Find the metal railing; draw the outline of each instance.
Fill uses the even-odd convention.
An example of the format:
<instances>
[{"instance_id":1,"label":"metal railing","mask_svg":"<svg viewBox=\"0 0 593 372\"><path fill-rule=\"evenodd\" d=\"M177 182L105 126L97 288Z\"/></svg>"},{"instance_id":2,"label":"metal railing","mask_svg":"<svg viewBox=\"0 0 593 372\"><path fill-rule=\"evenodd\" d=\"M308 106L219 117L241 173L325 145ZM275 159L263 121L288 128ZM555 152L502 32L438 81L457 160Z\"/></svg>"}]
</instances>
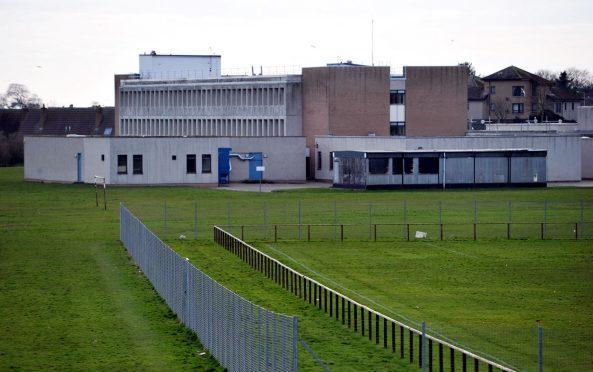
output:
<instances>
[{"instance_id":1,"label":"metal railing","mask_svg":"<svg viewBox=\"0 0 593 372\"><path fill-rule=\"evenodd\" d=\"M205 348L228 370L255 371L297 371L298 335L297 318L269 311L246 300L218 283L191 264L188 259L180 256L164 243L124 206L120 204L120 239L132 257L156 290L185 325L194 331Z\"/></svg>"},{"instance_id":2,"label":"metal railing","mask_svg":"<svg viewBox=\"0 0 593 372\"><path fill-rule=\"evenodd\" d=\"M502 371L513 371L514 369L481 356L433 336L426 334L423 338L423 331L411 327L366 306L308 277L253 247L217 226L214 226L214 241L275 282L296 296L324 311L331 317L364 336L368 337L370 341L381 345L386 349L390 348L393 353L399 353L401 358L408 357L410 363L418 363L418 367L427 366L432 371L436 364L441 371L447 367L454 371L456 363L461 363L463 372L467 370L469 359L475 370L479 370L480 366L486 367L489 372L496 368Z\"/></svg>"}]
</instances>

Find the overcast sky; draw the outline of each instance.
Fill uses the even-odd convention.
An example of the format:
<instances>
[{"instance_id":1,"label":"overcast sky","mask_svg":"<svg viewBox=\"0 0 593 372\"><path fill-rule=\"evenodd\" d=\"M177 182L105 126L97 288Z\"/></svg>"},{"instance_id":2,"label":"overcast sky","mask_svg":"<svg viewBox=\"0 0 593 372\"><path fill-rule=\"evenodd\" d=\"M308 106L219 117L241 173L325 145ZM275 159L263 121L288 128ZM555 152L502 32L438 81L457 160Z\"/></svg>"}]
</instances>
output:
<instances>
[{"instance_id":1,"label":"overcast sky","mask_svg":"<svg viewBox=\"0 0 593 372\"><path fill-rule=\"evenodd\" d=\"M372 64L372 39L375 65L389 65L399 71L403 65L453 65L465 61L471 61L479 74L487 75L513 64L532 72L542 68L559 71L572 66L593 71L593 0L442 0L410 1L394 0L341 1L307 0L292 1L272 0L209 0L165 1L143 0L0 0L0 33L2 40L0 51L0 92L4 92L10 83L23 83L50 106L90 106L94 101L105 106L113 105L113 74L138 72L138 55L153 50L161 54L222 54L222 69L248 69L252 66L320 66L333 62L351 60L356 63ZM371 34L374 19L374 39Z\"/></svg>"}]
</instances>

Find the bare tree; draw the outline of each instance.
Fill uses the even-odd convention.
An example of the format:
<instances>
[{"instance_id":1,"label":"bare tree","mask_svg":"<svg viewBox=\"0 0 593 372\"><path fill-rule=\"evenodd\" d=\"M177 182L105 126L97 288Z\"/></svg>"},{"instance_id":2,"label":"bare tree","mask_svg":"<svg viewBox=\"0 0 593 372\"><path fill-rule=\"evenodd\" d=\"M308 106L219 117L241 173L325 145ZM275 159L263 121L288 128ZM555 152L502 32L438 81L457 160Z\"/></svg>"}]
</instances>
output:
<instances>
[{"instance_id":1,"label":"bare tree","mask_svg":"<svg viewBox=\"0 0 593 372\"><path fill-rule=\"evenodd\" d=\"M559 74L550 70L546 69L540 69L534 74L543 78L552 82L553 82L557 79Z\"/></svg>"},{"instance_id":2,"label":"bare tree","mask_svg":"<svg viewBox=\"0 0 593 372\"><path fill-rule=\"evenodd\" d=\"M570 88L574 90L580 90L589 88L593 86L593 77L589 71L583 69L579 69L572 67L566 70L567 75L570 82Z\"/></svg>"},{"instance_id":3,"label":"bare tree","mask_svg":"<svg viewBox=\"0 0 593 372\"><path fill-rule=\"evenodd\" d=\"M3 109L8 108L8 102L6 96L4 94L0 94L0 109Z\"/></svg>"},{"instance_id":4,"label":"bare tree","mask_svg":"<svg viewBox=\"0 0 593 372\"><path fill-rule=\"evenodd\" d=\"M508 98L498 96L491 101L492 106L491 107L491 111L493 111L494 115L499 122L504 122L507 118L510 113L511 106Z\"/></svg>"},{"instance_id":5,"label":"bare tree","mask_svg":"<svg viewBox=\"0 0 593 372\"><path fill-rule=\"evenodd\" d=\"M476 74L476 70L472 63L467 61L465 62L459 63L459 66L467 66L469 70L469 77L480 76Z\"/></svg>"},{"instance_id":6,"label":"bare tree","mask_svg":"<svg viewBox=\"0 0 593 372\"><path fill-rule=\"evenodd\" d=\"M6 107L15 109L30 108L37 108L41 107L42 103L41 99L35 94L31 94L29 90L25 85L16 83L9 84L9 86L4 97L4 101L0 100L0 105L4 104Z\"/></svg>"}]
</instances>

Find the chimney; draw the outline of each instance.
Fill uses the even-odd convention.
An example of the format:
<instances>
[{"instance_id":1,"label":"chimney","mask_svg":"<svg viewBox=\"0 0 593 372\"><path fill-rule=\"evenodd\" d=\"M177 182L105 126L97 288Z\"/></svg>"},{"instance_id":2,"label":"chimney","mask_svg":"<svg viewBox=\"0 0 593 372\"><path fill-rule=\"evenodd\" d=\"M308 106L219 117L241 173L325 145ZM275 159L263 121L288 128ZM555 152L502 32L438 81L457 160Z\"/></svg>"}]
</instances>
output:
<instances>
[{"instance_id":1,"label":"chimney","mask_svg":"<svg viewBox=\"0 0 593 372\"><path fill-rule=\"evenodd\" d=\"M47 119L47 108L43 105L40 111L40 118L39 127L39 131L43 131L45 127Z\"/></svg>"},{"instance_id":2,"label":"chimney","mask_svg":"<svg viewBox=\"0 0 593 372\"><path fill-rule=\"evenodd\" d=\"M100 130L100 126L103 120L102 109L103 108L99 105L98 104L95 108L95 118L94 133L98 133Z\"/></svg>"}]
</instances>

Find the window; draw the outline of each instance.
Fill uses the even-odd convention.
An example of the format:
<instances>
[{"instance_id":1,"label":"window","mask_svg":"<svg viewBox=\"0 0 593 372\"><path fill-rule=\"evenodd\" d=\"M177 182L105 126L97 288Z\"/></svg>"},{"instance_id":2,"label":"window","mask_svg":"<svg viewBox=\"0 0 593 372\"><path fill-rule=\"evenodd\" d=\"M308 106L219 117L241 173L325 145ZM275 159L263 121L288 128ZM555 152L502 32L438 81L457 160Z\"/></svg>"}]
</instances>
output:
<instances>
[{"instance_id":1,"label":"window","mask_svg":"<svg viewBox=\"0 0 593 372\"><path fill-rule=\"evenodd\" d=\"M329 170L333 170L334 166L333 165L334 160L334 156L333 152L330 152L329 155Z\"/></svg>"},{"instance_id":2,"label":"window","mask_svg":"<svg viewBox=\"0 0 593 372\"><path fill-rule=\"evenodd\" d=\"M172 160L175 161L176 159L176 155L172 155Z\"/></svg>"},{"instance_id":3,"label":"window","mask_svg":"<svg viewBox=\"0 0 593 372\"><path fill-rule=\"evenodd\" d=\"M491 103L490 106L490 111L496 111L496 103Z\"/></svg>"},{"instance_id":4,"label":"window","mask_svg":"<svg viewBox=\"0 0 593 372\"><path fill-rule=\"evenodd\" d=\"M390 94L390 105L394 105L398 104L403 105L405 104L405 91L403 90L399 90L395 91L391 91Z\"/></svg>"},{"instance_id":5,"label":"window","mask_svg":"<svg viewBox=\"0 0 593 372\"><path fill-rule=\"evenodd\" d=\"M316 167L317 165L317 170L321 170L322 164L322 153L321 151L317 151L317 162Z\"/></svg>"},{"instance_id":6,"label":"window","mask_svg":"<svg viewBox=\"0 0 593 372\"><path fill-rule=\"evenodd\" d=\"M405 136L405 122L390 122L390 135L393 136Z\"/></svg>"},{"instance_id":7,"label":"window","mask_svg":"<svg viewBox=\"0 0 593 372\"><path fill-rule=\"evenodd\" d=\"M202 173L211 173L211 155L209 154L203 154L202 157Z\"/></svg>"},{"instance_id":8,"label":"window","mask_svg":"<svg viewBox=\"0 0 593 372\"><path fill-rule=\"evenodd\" d=\"M555 103L555 112L557 113L561 113L562 109L562 104L560 103Z\"/></svg>"},{"instance_id":9,"label":"window","mask_svg":"<svg viewBox=\"0 0 593 372\"><path fill-rule=\"evenodd\" d=\"M105 159L105 155L103 154L101 154L101 161L104 161Z\"/></svg>"},{"instance_id":10,"label":"window","mask_svg":"<svg viewBox=\"0 0 593 372\"><path fill-rule=\"evenodd\" d=\"M567 110L567 104L565 101L564 106L564 110Z\"/></svg>"},{"instance_id":11,"label":"window","mask_svg":"<svg viewBox=\"0 0 593 372\"><path fill-rule=\"evenodd\" d=\"M396 174L401 175L403 172L403 158L393 158L392 161L392 174Z\"/></svg>"},{"instance_id":12,"label":"window","mask_svg":"<svg viewBox=\"0 0 593 372\"><path fill-rule=\"evenodd\" d=\"M490 88L490 93L491 95L495 95L496 93L496 87L495 85L491 85Z\"/></svg>"},{"instance_id":13,"label":"window","mask_svg":"<svg viewBox=\"0 0 593 372\"><path fill-rule=\"evenodd\" d=\"M369 158L369 173L372 174L385 174L387 173L388 165L388 158Z\"/></svg>"},{"instance_id":14,"label":"window","mask_svg":"<svg viewBox=\"0 0 593 372\"><path fill-rule=\"evenodd\" d=\"M405 174L412 174L413 172L413 158L404 158L404 168Z\"/></svg>"},{"instance_id":15,"label":"window","mask_svg":"<svg viewBox=\"0 0 593 372\"><path fill-rule=\"evenodd\" d=\"M536 103L532 103L531 111L532 113L536 113L537 111L537 105Z\"/></svg>"},{"instance_id":16,"label":"window","mask_svg":"<svg viewBox=\"0 0 593 372\"><path fill-rule=\"evenodd\" d=\"M438 174L439 170L439 158L434 157L428 157L424 158L419 158L418 171L421 174Z\"/></svg>"},{"instance_id":17,"label":"window","mask_svg":"<svg viewBox=\"0 0 593 372\"><path fill-rule=\"evenodd\" d=\"M195 174L196 172L196 155L194 154L188 154L186 158L186 173L191 174Z\"/></svg>"},{"instance_id":18,"label":"window","mask_svg":"<svg viewBox=\"0 0 593 372\"><path fill-rule=\"evenodd\" d=\"M126 174L128 173L127 168L127 155L118 155L117 158L117 165L118 165L117 169L117 173L120 174Z\"/></svg>"},{"instance_id":19,"label":"window","mask_svg":"<svg viewBox=\"0 0 593 372\"><path fill-rule=\"evenodd\" d=\"M523 113L524 111L524 104L522 103L513 103L512 106L512 112L515 113Z\"/></svg>"},{"instance_id":20,"label":"window","mask_svg":"<svg viewBox=\"0 0 593 372\"><path fill-rule=\"evenodd\" d=\"M143 174L143 166L142 155L133 155L133 174Z\"/></svg>"},{"instance_id":21,"label":"window","mask_svg":"<svg viewBox=\"0 0 593 372\"><path fill-rule=\"evenodd\" d=\"M575 104L576 103L572 102L572 110L576 109L575 108Z\"/></svg>"},{"instance_id":22,"label":"window","mask_svg":"<svg viewBox=\"0 0 593 372\"><path fill-rule=\"evenodd\" d=\"M525 91L524 86L513 86L512 89L512 95L516 97L520 97L525 96Z\"/></svg>"}]
</instances>

